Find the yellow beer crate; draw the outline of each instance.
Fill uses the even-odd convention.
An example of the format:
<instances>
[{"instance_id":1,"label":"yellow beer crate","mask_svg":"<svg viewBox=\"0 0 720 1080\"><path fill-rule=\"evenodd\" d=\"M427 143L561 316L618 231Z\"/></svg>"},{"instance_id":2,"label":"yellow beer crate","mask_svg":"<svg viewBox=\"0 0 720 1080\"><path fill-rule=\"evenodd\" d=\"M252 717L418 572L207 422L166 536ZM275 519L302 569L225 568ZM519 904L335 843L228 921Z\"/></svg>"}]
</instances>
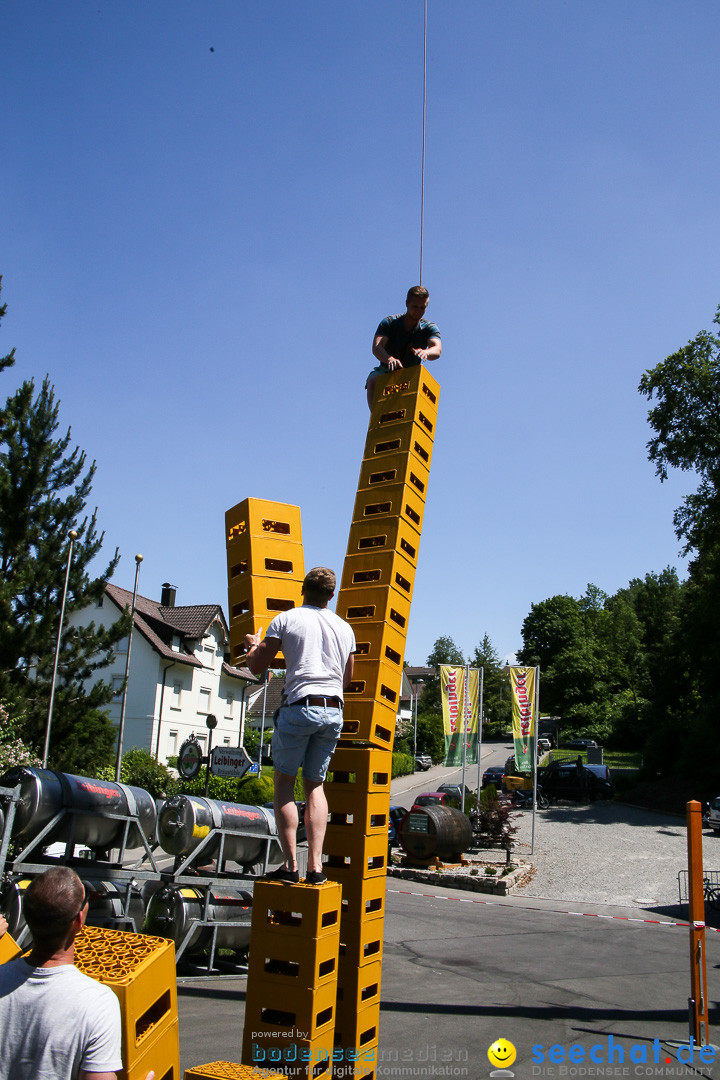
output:
<instances>
[{"instance_id":1,"label":"yellow beer crate","mask_svg":"<svg viewBox=\"0 0 720 1080\"><path fill-rule=\"evenodd\" d=\"M128 1075L148 1049L157 1039L165 1037L167 1031L177 1020L177 990L174 943L166 939L117 930L84 926L75 940L74 965L85 974L110 987L119 999L121 1010L123 1058Z\"/></svg>"},{"instance_id":2,"label":"yellow beer crate","mask_svg":"<svg viewBox=\"0 0 720 1080\"><path fill-rule=\"evenodd\" d=\"M400 553L396 551L381 551L346 556L341 577L341 591L363 590L371 586L392 588L405 598L411 601L415 575L415 566Z\"/></svg>"},{"instance_id":3,"label":"yellow beer crate","mask_svg":"<svg viewBox=\"0 0 720 1080\"><path fill-rule=\"evenodd\" d=\"M339 930L341 890L333 880L320 885L294 884L257 880L254 887L252 913L251 936L262 931L298 939L318 938L337 935Z\"/></svg>"},{"instance_id":4,"label":"yellow beer crate","mask_svg":"<svg viewBox=\"0 0 720 1080\"><path fill-rule=\"evenodd\" d=\"M379 551L397 551L415 567L417 567L420 537L414 524L399 517L394 518L371 519L353 523L350 528L347 555L368 554Z\"/></svg>"},{"instance_id":5,"label":"yellow beer crate","mask_svg":"<svg viewBox=\"0 0 720 1080\"><path fill-rule=\"evenodd\" d=\"M351 689L353 685L345 690L345 706L343 712L343 726L340 740L341 744L360 742L385 750L392 750L398 710L389 701L364 698L361 693L356 699Z\"/></svg>"},{"instance_id":6,"label":"yellow beer crate","mask_svg":"<svg viewBox=\"0 0 720 1080\"><path fill-rule=\"evenodd\" d=\"M380 522L399 517L414 529L418 535L421 533L425 502L409 485L402 483L389 484L381 490L369 489L361 489L357 492L352 515L352 524L369 521Z\"/></svg>"},{"instance_id":7,"label":"yellow beer crate","mask_svg":"<svg viewBox=\"0 0 720 1080\"><path fill-rule=\"evenodd\" d=\"M317 937L278 935L272 930L253 931L251 935L248 972L248 985L274 986L282 995L286 986L316 987L337 981L339 942L339 925L336 934Z\"/></svg>"},{"instance_id":8,"label":"yellow beer crate","mask_svg":"<svg viewBox=\"0 0 720 1080\"><path fill-rule=\"evenodd\" d=\"M352 791L374 793L390 791L392 758L386 750L364 747L354 747L339 745L335 750L331 759L327 782L345 786Z\"/></svg>"},{"instance_id":9,"label":"yellow beer crate","mask_svg":"<svg viewBox=\"0 0 720 1080\"><path fill-rule=\"evenodd\" d=\"M253 498L247 498L228 510L225 515L226 543L229 544L238 537L248 535L297 543L302 544L301 517L300 508L294 505Z\"/></svg>"}]
</instances>

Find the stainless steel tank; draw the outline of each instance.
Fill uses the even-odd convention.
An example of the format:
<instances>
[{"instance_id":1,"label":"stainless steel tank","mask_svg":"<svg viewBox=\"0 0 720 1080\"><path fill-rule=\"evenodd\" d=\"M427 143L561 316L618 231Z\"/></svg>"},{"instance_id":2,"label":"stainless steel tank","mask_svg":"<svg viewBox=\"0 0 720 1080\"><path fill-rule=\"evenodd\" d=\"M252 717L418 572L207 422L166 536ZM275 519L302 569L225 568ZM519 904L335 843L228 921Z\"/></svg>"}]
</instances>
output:
<instances>
[{"instance_id":1,"label":"stainless steel tank","mask_svg":"<svg viewBox=\"0 0 720 1080\"><path fill-rule=\"evenodd\" d=\"M143 930L146 934L161 936L173 940L178 949L191 929L192 920L203 918L206 893L209 887L210 896L207 909L207 918L218 925L216 946L246 952L250 939L252 894L242 890L228 889L218 886L195 887L168 885L155 892L148 905ZM212 928L204 925L195 927L184 951L184 955L193 956L211 945ZM227 925L231 920L236 925Z\"/></svg>"},{"instance_id":2,"label":"stainless steel tank","mask_svg":"<svg viewBox=\"0 0 720 1080\"><path fill-rule=\"evenodd\" d=\"M145 906L141 889L133 883L128 896L127 885L118 882L103 880L85 882L89 899L89 906L86 924L95 927L107 927L119 929L132 929L136 932L140 932L145 916Z\"/></svg>"},{"instance_id":3,"label":"stainless steel tank","mask_svg":"<svg viewBox=\"0 0 720 1080\"><path fill-rule=\"evenodd\" d=\"M129 829L126 847L141 847L143 835L149 842L154 839L157 817L154 798L143 789L119 783L78 776L38 768L18 767L6 773L0 780L0 785L11 787L20 784L20 800L17 805L12 832L12 838L26 845L63 809L68 811L44 839L44 844L68 840L74 819L74 843L97 849L116 847L121 843L127 818L135 815L140 823L140 832L134 823ZM107 817L102 814L112 813L115 817Z\"/></svg>"},{"instance_id":4,"label":"stainless steel tank","mask_svg":"<svg viewBox=\"0 0 720 1080\"><path fill-rule=\"evenodd\" d=\"M262 862L268 837L272 838L269 855L269 867L278 866L284 861L277 837L277 828L274 813L262 807L230 803L220 800L213 800L191 795L177 795L166 801L159 813L157 831L158 844L170 855L189 856L215 828L225 830L224 857L244 866L251 866ZM212 859L219 854L220 836L218 832L199 853L201 859ZM250 835L240 835L243 831Z\"/></svg>"},{"instance_id":5,"label":"stainless steel tank","mask_svg":"<svg viewBox=\"0 0 720 1080\"><path fill-rule=\"evenodd\" d=\"M0 907L7 919L9 932L15 940L19 943L26 925L22 909L24 893L32 881L32 877L14 877L7 881L2 891L2 900Z\"/></svg>"}]
</instances>

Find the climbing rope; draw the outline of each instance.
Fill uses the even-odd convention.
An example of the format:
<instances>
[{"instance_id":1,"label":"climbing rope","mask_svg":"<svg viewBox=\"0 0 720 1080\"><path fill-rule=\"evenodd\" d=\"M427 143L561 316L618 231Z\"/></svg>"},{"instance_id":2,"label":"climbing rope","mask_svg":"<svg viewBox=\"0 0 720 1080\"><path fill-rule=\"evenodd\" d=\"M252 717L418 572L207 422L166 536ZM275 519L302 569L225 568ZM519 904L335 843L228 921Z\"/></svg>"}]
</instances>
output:
<instances>
[{"instance_id":1,"label":"climbing rope","mask_svg":"<svg viewBox=\"0 0 720 1080\"><path fill-rule=\"evenodd\" d=\"M425 175L426 129L426 101L427 79L427 0L424 0L424 24L423 47L423 95L422 118L422 153L421 176L420 247L420 261L419 284L422 285L424 225L424 197Z\"/></svg>"}]
</instances>

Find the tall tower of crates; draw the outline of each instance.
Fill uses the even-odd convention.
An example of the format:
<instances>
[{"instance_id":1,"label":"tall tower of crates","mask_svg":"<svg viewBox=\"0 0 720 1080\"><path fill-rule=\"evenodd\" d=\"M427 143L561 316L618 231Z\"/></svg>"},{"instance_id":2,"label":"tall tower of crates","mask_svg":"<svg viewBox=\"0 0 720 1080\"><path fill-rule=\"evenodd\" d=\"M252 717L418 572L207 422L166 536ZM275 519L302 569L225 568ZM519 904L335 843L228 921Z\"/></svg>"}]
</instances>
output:
<instances>
[{"instance_id":1,"label":"tall tower of crates","mask_svg":"<svg viewBox=\"0 0 720 1080\"><path fill-rule=\"evenodd\" d=\"M266 628L278 612L302 605L301 587L305 575L300 510L297 506L248 497L226 512L225 521L227 557L230 643L233 663L240 663L246 652L245 635ZM280 653L273 666L284 667L284 661Z\"/></svg>"},{"instance_id":2,"label":"tall tower of crates","mask_svg":"<svg viewBox=\"0 0 720 1080\"><path fill-rule=\"evenodd\" d=\"M374 1080L376 1074L387 866L392 744L400 698L404 652L422 527L437 414L439 385L422 366L394 372L380 382L369 425L336 611L353 626L357 643L353 683L346 689L343 732L332 759L326 789L330 816L324 848L327 883L320 886L259 882L255 886L243 1052L245 1067L262 1061L302 1080L326 1076L332 1067L324 1052L332 1043L337 1073ZM300 603L304 566L298 508L249 498L226 513L231 646L234 661L245 654L244 635L267 626L276 612Z\"/></svg>"},{"instance_id":3,"label":"tall tower of crates","mask_svg":"<svg viewBox=\"0 0 720 1080\"><path fill-rule=\"evenodd\" d=\"M337 1011L335 1025L336 1047L358 1053L353 1075L373 1077L377 1060L392 748L400 697L404 652L420 542L438 408L439 386L423 366L396 371L380 382L370 420L336 611L352 625L357 641L353 683L346 689L343 734L331 763L331 777L326 787L330 816L325 843L326 875L342 884Z\"/></svg>"}]
</instances>

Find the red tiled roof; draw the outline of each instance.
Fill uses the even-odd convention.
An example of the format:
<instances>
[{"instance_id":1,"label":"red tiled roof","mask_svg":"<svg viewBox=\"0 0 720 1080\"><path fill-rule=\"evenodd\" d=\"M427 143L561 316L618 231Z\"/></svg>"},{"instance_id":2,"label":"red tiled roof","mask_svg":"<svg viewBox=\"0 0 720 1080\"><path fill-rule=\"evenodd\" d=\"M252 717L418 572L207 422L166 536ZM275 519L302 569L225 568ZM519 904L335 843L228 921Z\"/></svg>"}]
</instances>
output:
<instances>
[{"instance_id":1,"label":"red tiled roof","mask_svg":"<svg viewBox=\"0 0 720 1080\"><path fill-rule=\"evenodd\" d=\"M202 638L213 621L219 617L227 641L228 635L227 624L220 605L192 605L181 607L168 607L137 594L135 605L134 626L160 655L167 659L201 668L203 663L188 650L188 643ZM132 606L132 592L108 582L106 592L121 610ZM239 669L223 661L223 672L230 677L252 682L258 681L246 668ZM175 634L180 636L180 650L171 648Z\"/></svg>"}]
</instances>

